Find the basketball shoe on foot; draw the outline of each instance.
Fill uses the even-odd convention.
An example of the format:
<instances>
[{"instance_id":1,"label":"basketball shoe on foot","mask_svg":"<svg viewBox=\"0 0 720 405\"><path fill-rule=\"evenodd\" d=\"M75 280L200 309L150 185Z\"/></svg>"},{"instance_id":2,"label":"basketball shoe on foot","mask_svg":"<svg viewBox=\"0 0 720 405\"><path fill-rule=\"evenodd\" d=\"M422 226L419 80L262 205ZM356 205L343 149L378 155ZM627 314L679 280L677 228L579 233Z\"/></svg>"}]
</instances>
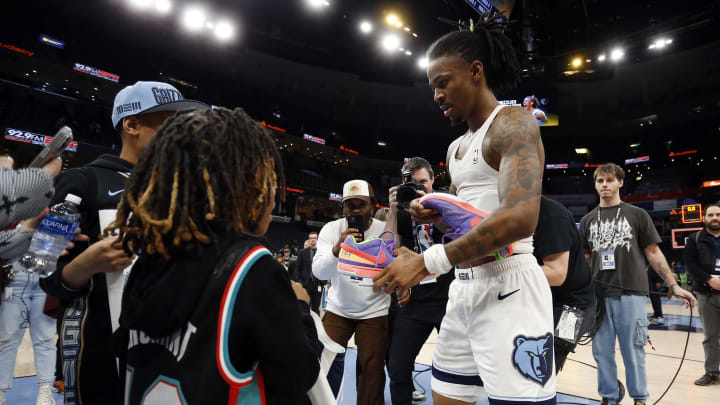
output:
<instances>
[{"instance_id":1,"label":"basketball shoe on foot","mask_svg":"<svg viewBox=\"0 0 720 405\"><path fill-rule=\"evenodd\" d=\"M432 193L426 195L419 200L425 209L435 209L442 218L443 223L450 227L443 237L453 240L465 234L471 229L488 217L491 214L478 209L454 195L446 193ZM496 260L501 260L512 255L514 244L503 248L493 254Z\"/></svg>"},{"instance_id":2,"label":"basketball shoe on foot","mask_svg":"<svg viewBox=\"0 0 720 405\"><path fill-rule=\"evenodd\" d=\"M352 236L348 236L341 245L338 268L339 272L357 281L362 285L369 286L373 285L372 278L379 274L394 258L393 253L395 248L396 240L395 234L391 231L386 231L376 238L371 238L361 242L356 242ZM392 239L384 239L383 236L388 233L392 235Z\"/></svg>"},{"instance_id":3,"label":"basketball shoe on foot","mask_svg":"<svg viewBox=\"0 0 720 405\"><path fill-rule=\"evenodd\" d=\"M61 380L56 380L53 384L53 392L58 393L63 393L64 391L64 382Z\"/></svg>"},{"instance_id":4,"label":"basketball shoe on foot","mask_svg":"<svg viewBox=\"0 0 720 405\"><path fill-rule=\"evenodd\" d=\"M36 402L36 405L57 405L52 395L52 384L44 384L39 386L38 395Z\"/></svg>"},{"instance_id":5,"label":"basketball shoe on foot","mask_svg":"<svg viewBox=\"0 0 720 405\"><path fill-rule=\"evenodd\" d=\"M426 401L427 400L427 396L417 391L413 391L412 396L412 403L414 404L418 404Z\"/></svg>"}]
</instances>

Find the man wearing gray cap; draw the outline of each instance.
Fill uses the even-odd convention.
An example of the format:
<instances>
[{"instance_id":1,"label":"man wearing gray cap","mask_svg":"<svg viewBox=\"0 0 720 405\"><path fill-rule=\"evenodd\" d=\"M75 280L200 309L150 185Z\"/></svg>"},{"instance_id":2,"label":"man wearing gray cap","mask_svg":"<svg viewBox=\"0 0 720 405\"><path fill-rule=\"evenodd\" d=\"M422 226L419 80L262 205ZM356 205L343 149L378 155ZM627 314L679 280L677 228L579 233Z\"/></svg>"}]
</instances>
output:
<instances>
[{"instance_id":1,"label":"man wearing gray cap","mask_svg":"<svg viewBox=\"0 0 720 405\"><path fill-rule=\"evenodd\" d=\"M100 240L102 216L115 218L113 212L119 203L125 184L143 149L147 146L168 117L178 111L203 108L209 108L205 103L184 99L176 87L160 82L138 82L121 90L115 97L112 113L112 123L120 135L122 143L120 156L102 155L85 167L70 170L59 175L55 182L56 191L51 206L63 200L69 192L82 198L81 207L82 216L80 228L91 237L89 243L77 243L76 247L58 261L57 270L41 282L41 287L50 295L69 303L63 315L63 329L60 335L65 383L65 404L122 404L121 379L125 379L125 370L120 371L112 349L112 336L119 314L113 311L113 298L118 293L109 291L109 281L118 277L106 277L106 273L116 273L130 266L132 262L114 237Z\"/></svg>"}]
</instances>

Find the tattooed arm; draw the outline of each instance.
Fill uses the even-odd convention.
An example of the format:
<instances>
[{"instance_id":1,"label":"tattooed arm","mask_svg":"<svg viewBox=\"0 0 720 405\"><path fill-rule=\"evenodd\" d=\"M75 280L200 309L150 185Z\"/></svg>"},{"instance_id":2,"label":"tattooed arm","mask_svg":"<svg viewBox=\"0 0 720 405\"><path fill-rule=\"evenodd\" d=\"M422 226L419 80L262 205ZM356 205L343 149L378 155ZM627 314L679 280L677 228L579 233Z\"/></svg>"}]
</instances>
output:
<instances>
[{"instance_id":1,"label":"tattooed arm","mask_svg":"<svg viewBox=\"0 0 720 405\"><path fill-rule=\"evenodd\" d=\"M656 272L666 283L673 294L681 297L687 300L690 305L695 306L696 298L689 292L680 287L675 279L664 255L657 244L652 244L645 248L645 254L650 264Z\"/></svg>"},{"instance_id":2,"label":"tattooed arm","mask_svg":"<svg viewBox=\"0 0 720 405\"><path fill-rule=\"evenodd\" d=\"M522 108L507 108L507 112L499 115L493 123L483 144L483 155L491 166L499 171L499 191L500 207L466 234L445 246L448 258L453 265L472 262L488 255L514 242L531 235L535 230L539 214L544 160L544 152L537 122L532 115Z\"/></svg>"}]
</instances>

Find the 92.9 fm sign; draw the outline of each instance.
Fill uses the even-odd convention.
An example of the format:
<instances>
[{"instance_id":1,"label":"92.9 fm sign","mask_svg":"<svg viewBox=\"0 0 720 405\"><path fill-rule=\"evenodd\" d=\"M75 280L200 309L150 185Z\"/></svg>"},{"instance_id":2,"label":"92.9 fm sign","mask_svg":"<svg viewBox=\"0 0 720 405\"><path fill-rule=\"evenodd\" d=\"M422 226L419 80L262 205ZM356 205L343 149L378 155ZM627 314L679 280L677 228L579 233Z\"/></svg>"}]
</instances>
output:
<instances>
[{"instance_id":1,"label":"92.9 fm sign","mask_svg":"<svg viewBox=\"0 0 720 405\"><path fill-rule=\"evenodd\" d=\"M78 63L75 63L73 69L73 70L87 74L93 76L112 81L116 83L119 82L119 75L114 74L92 67Z\"/></svg>"},{"instance_id":2,"label":"92.9 fm sign","mask_svg":"<svg viewBox=\"0 0 720 405\"><path fill-rule=\"evenodd\" d=\"M20 142L41 146L44 146L52 141L53 137L11 128L6 128L5 133L5 139ZM66 148L67 151L76 152L78 145L76 141L71 141Z\"/></svg>"}]
</instances>

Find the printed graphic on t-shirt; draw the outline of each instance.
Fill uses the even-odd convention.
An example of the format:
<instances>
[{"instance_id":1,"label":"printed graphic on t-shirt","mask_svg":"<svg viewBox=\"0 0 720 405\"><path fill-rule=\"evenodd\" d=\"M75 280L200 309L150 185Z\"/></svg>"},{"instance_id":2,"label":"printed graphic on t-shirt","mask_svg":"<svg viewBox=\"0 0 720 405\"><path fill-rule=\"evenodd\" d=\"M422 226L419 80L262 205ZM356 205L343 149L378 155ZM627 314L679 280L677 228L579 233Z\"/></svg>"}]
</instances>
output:
<instances>
[{"instance_id":1,"label":"printed graphic on t-shirt","mask_svg":"<svg viewBox=\"0 0 720 405\"><path fill-rule=\"evenodd\" d=\"M421 251L420 253L425 252L433 243L430 225L426 224L420 224L416 225L417 239L417 244Z\"/></svg>"},{"instance_id":2,"label":"printed graphic on t-shirt","mask_svg":"<svg viewBox=\"0 0 720 405\"><path fill-rule=\"evenodd\" d=\"M600 223L593 221L589 227L589 236L588 240L592 245L593 251L598 252L609 250L613 251L618 247L624 247L630 252L632 239L634 238L633 231L631 226L624 216L619 218L612 218L600 221Z\"/></svg>"}]
</instances>

